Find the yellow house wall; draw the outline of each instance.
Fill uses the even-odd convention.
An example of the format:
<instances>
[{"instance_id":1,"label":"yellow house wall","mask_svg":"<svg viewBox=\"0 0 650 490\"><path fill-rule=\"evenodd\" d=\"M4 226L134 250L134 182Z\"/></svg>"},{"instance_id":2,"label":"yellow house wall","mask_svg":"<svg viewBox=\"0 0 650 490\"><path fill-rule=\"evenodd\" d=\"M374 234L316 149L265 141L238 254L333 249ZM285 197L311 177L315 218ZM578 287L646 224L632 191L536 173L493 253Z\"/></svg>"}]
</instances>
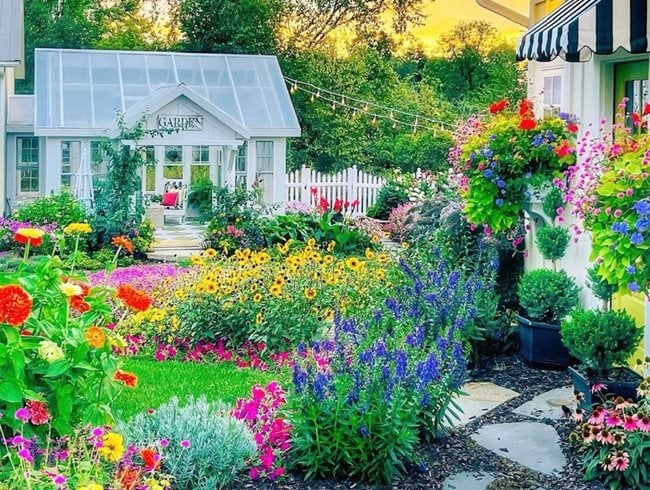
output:
<instances>
[{"instance_id":1,"label":"yellow house wall","mask_svg":"<svg viewBox=\"0 0 650 490\"><path fill-rule=\"evenodd\" d=\"M563 0L531 0L530 4L531 20L531 25L538 21L543 17L549 13L563 2Z\"/></svg>"},{"instance_id":2,"label":"yellow house wall","mask_svg":"<svg viewBox=\"0 0 650 490\"><path fill-rule=\"evenodd\" d=\"M617 294L614 295L612 304L614 309L627 311L634 319L639 328L645 328L646 312L646 301L644 296L639 294ZM637 367L636 361L639 359L643 361L646 355L644 342L643 340L634 355L630 358L629 362L631 367Z\"/></svg>"}]
</instances>

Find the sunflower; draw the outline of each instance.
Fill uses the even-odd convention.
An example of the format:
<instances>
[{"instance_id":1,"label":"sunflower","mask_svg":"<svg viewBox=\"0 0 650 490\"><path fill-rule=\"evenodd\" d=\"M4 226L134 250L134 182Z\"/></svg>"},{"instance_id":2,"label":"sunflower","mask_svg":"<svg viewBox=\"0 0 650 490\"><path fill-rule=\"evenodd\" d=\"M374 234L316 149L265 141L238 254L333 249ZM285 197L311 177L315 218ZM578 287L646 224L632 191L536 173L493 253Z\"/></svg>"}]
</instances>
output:
<instances>
[{"instance_id":1,"label":"sunflower","mask_svg":"<svg viewBox=\"0 0 650 490\"><path fill-rule=\"evenodd\" d=\"M334 319L334 311L330 309L327 309L323 311L323 316L324 320L328 322L332 322Z\"/></svg>"},{"instance_id":2,"label":"sunflower","mask_svg":"<svg viewBox=\"0 0 650 490\"><path fill-rule=\"evenodd\" d=\"M304 292L305 297L309 300L311 300L315 299L316 295L316 290L312 288L306 288Z\"/></svg>"},{"instance_id":3,"label":"sunflower","mask_svg":"<svg viewBox=\"0 0 650 490\"><path fill-rule=\"evenodd\" d=\"M285 284L285 280L284 276L280 275L278 275L275 279L273 284L281 287Z\"/></svg>"},{"instance_id":4,"label":"sunflower","mask_svg":"<svg viewBox=\"0 0 650 490\"><path fill-rule=\"evenodd\" d=\"M334 249L336 245L336 242L332 240L328 243L327 250L328 252L332 252Z\"/></svg>"},{"instance_id":5,"label":"sunflower","mask_svg":"<svg viewBox=\"0 0 650 490\"><path fill-rule=\"evenodd\" d=\"M323 263L327 265L329 265L333 263L334 261L334 257L331 255L325 255L323 258Z\"/></svg>"},{"instance_id":6,"label":"sunflower","mask_svg":"<svg viewBox=\"0 0 650 490\"><path fill-rule=\"evenodd\" d=\"M408 242L405 241L401 243L401 247L405 249L408 249L410 246Z\"/></svg>"},{"instance_id":7,"label":"sunflower","mask_svg":"<svg viewBox=\"0 0 650 490\"><path fill-rule=\"evenodd\" d=\"M217 251L213 248L209 248L205 250L205 256L209 258L212 258L216 257L217 253Z\"/></svg>"},{"instance_id":8,"label":"sunflower","mask_svg":"<svg viewBox=\"0 0 650 490\"><path fill-rule=\"evenodd\" d=\"M270 292L273 296L277 297L281 296L282 292L282 287L274 284L270 288Z\"/></svg>"},{"instance_id":9,"label":"sunflower","mask_svg":"<svg viewBox=\"0 0 650 490\"><path fill-rule=\"evenodd\" d=\"M307 243L307 246L310 248L314 248L316 245L316 240L314 238L310 238Z\"/></svg>"},{"instance_id":10,"label":"sunflower","mask_svg":"<svg viewBox=\"0 0 650 490\"><path fill-rule=\"evenodd\" d=\"M257 313L256 318L256 324L258 325L262 324L263 320L263 316L262 313Z\"/></svg>"},{"instance_id":11,"label":"sunflower","mask_svg":"<svg viewBox=\"0 0 650 490\"><path fill-rule=\"evenodd\" d=\"M369 260L373 259L375 255L375 254L370 248L366 248L365 253L366 258Z\"/></svg>"},{"instance_id":12,"label":"sunflower","mask_svg":"<svg viewBox=\"0 0 650 490\"><path fill-rule=\"evenodd\" d=\"M385 274L384 270L380 270L382 269L376 271L375 276L378 280L382 280L385 278Z\"/></svg>"},{"instance_id":13,"label":"sunflower","mask_svg":"<svg viewBox=\"0 0 650 490\"><path fill-rule=\"evenodd\" d=\"M256 293L253 298L253 301L256 302L260 302L262 299L262 295L260 293Z\"/></svg>"},{"instance_id":14,"label":"sunflower","mask_svg":"<svg viewBox=\"0 0 650 490\"><path fill-rule=\"evenodd\" d=\"M361 265L361 261L356 257L349 257L345 262L346 266L351 270L353 271L357 271L360 269Z\"/></svg>"},{"instance_id":15,"label":"sunflower","mask_svg":"<svg viewBox=\"0 0 650 490\"><path fill-rule=\"evenodd\" d=\"M213 294L217 292L218 288L216 282L210 281L205 283L205 288L208 293Z\"/></svg>"}]
</instances>

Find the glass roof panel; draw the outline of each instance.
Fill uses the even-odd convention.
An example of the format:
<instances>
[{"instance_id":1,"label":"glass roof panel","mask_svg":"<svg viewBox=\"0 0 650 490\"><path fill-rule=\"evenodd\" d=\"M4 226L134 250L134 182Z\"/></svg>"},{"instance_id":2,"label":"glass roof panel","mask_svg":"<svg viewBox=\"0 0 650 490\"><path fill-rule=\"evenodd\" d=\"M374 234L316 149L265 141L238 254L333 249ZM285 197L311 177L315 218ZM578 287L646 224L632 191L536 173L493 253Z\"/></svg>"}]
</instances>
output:
<instances>
[{"instance_id":1,"label":"glass roof panel","mask_svg":"<svg viewBox=\"0 0 650 490\"><path fill-rule=\"evenodd\" d=\"M244 126L268 130L279 129L299 130L297 119L277 59L267 56L232 55L187 53L36 49L36 126L42 128L64 127L105 129L115 123L116 110L127 110L162 88L175 86L182 83Z\"/></svg>"}]
</instances>

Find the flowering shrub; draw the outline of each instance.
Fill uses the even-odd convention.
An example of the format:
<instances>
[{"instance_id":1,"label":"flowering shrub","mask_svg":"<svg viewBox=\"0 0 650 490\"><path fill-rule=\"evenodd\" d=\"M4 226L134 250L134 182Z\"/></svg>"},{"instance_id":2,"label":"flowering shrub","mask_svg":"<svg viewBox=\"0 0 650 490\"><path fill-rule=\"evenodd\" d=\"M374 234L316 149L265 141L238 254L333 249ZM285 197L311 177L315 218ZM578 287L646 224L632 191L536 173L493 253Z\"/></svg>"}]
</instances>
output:
<instances>
[{"instance_id":1,"label":"flowering shrub","mask_svg":"<svg viewBox=\"0 0 650 490\"><path fill-rule=\"evenodd\" d=\"M119 369L118 362L112 354L112 345L120 345L121 339L107 327L113 318L108 301L112 296L112 291L102 288L90 288L82 276L71 276L68 270L65 275L59 258L44 257L36 263L24 262L15 273L0 274L0 412L4 415L0 420L0 425L29 437L35 434L42 436L50 429L49 422L54 433L70 434L74 422L102 424L112 419L110 401L119 394L121 385L134 386L135 378ZM20 229L16 234L16 239L24 244L26 258L30 249L39 245L43 232L33 229Z\"/></svg>"},{"instance_id":2,"label":"flowering shrub","mask_svg":"<svg viewBox=\"0 0 650 490\"><path fill-rule=\"evenodd\" d=\"M570 438L582 455L584 464L586 480L601 478L612 489L635 488L647 488L650 484L650 474L648 470L648 461L650 461L650 401L648 397L650 393L650 379L646 378L637 389L640 399L638 403L632 403L620 397L607 399L600 405L595 406L587 420ZM578 412L578 418L582 418L582 413Z\"/></svg>"},{"instance_id":3,"label":"flowering shrub","mask_svg":"<svg viewBox=\"0 0 650 490\"><path fill-rule=\"evenodd\" d=\"M484 119L470 118L458 131L456 137L456 147L450 151L450 159L456 173L460 176L460 192L464 202L464 212L470 222L476 225L485 225L493 232L510 231L519 223L523 203L530 199L529 187L536 189L547 183L575 162L574 135L578 128L570 116L563 114L559 117L548 118L538 121L534 119L532 101L522 100L517 113L507 111L508 104L505 100L490 107L490 116Z\"/></svg>"},{"instance_id":4,"label":"flowering shrub","mask_svg":"<svg viewBox=\"0 0 650 490\"><path fill-rule=\"evenodd\" d=\"M128 333L145 335L150 341L174 344L175 339L188 339L192 348L201 340L215 342L221 339L227 339L231 348L237 348L248 340L257 343L262 342L270 351L286 350L287 346L295 346L300 340L309 341L322 336L330 325L336 310L346 311L352 305L361 313L375 307L379 297L394 275L394 268L389 267L389 257L384 253L376 253L370 250L362 257L336 257L320 247L311 239L305 247L291 242L258 252L237 249L232 257L224 261L215 260L215 250L209 250L201 257L195 255L193 271L183 275L181 281L165 282L152 292L155 309L127 318Z\"/></svg>"},{"instance_id":5,"label":"flowering shrub","mask_svg":"<svg viewBox=\"0 0 650 490\"><path fill-rule=\"evenodd\" d=\"M392 238L399 242L405 241L408 230L408 224L409 213L415 204L412 203L406 203L398 206L391 211L388 220L388 229Z\"/></svg>"},{"instance_id":6,"label":"flowering shrub","mask_svg":"<svg viewBox=\"0 0 650 490\"><path fill-rule=\"evenodd\" d=\"M100 271L89 275L88 280L91 285L100 285L116 287L121 284L128 284L138 289L151 293L155 286L159 286L166 281L171 281L189 271L189 269L178 266L174 264L147 264L120 268L115 270L108 274L104 271Z\"/></svg>"},{"instance_id":7,"label":"flowering shrub","mask_svg":"<svg viewBox=\"0 0 650 490\"><path fill-rule=\"evenodd\" d=\"M226 407L219 404L208 403L204 396L196 400L190 398L182 407L176 397L162 405L154 413L141 413L125 423L118 423L116 430L124 435L125 441L138 447L148 447L164 453L165 457L161 460L161 470L169 474L173 482L173 488L181 490L211 490L225 487L239 471L243 470L247 460L254 458L256 454L256 446L251 433L243 422L230 416Z\"/></svg>"},{"instance_id":8,"label":"flowering shrub","mask_svg":"<svg viewBox=\"0 0 650 490\"><path fill-rule=\"evenodd\" d=\"M35 225L31 222L27 221L22 221L6 218L0 216L0 251L18 250L21 245L14 239L16 232L20 229L37 229L43 232L44 244L41 249L51 253L52 243L55 238L55 232L57 229L57 223L50 223L39 225Z\"/></svg>"},{"instance_id":9,"label":"flowering shrub","mask_svg":"<svg viewBox=\"0 0 650 490\"><path fill-rule=\"evenodd\" d=\"M439 261L437 269L427 272L401 264L410 284L398 290L396 297L388 297L369 322L337 317L334 326L334 340L325 340L314 345L310 352L300 346L293 370L294 389L289 399L289 414L292 427L292 461L297 467L305 469L307 477L342 477L387 483L404 470L406 462L412 461L414 449L421 439L439 433L451 400L466 376L465 330L476 314L474 295L484 286L477 280L462 281L460 273L449 271L444 262Z\"/></svg>"},{"instance_id":10,"label":"flowering shrub","mask_svg":"<svg viewBox=\"0 0 650 490\"><path fill-rule=\"evenodd\" d=\"M264 388L256 385L251 391L251 399L239 399L232 413L235 418L243 421L249 429L253 432L258 452L254 461L249 462L250 467L249 474L250 478L255 481L263 477L273 481L285 474L284 464L287 452L290 448L289 438L291 427L279 413L285 403L284 392L276 382L271 382Z\"/></svg>"},{"instance_id":11,"label":"flowering shrub","mask_svg":"<svg viewBox=\"0 0 650 490\"><path fill-rule=\"evenodd\" d=\"M165 448L158 445L126 446L121 435L105 427L77 429L70 437L58 438L49 438L43 441L25 437L19 433L11 437L3 437L7 463L0 467L0 480L10 488L66 489L73 488L80 490L102 490L106 488L163 490L172 488L172 478L161 471L161 466L166 460Z\"/></svg>"},{"instance_id":12,"label":"flowering shrub","mask_svg":"<svg viewBox=\"0 0 650 490\"><path fill-rule=\"evenodd\" d=\"M580 150L585 156L580 163L571 167L566 174L575 183L567 192L567 201L574 205L573 211L582 222L582 226L591 233L592 249L591 260L596 262L598 275L611 285L615 285L633 292L647 292L650 279L650 232L650 199L650 183L648 166L650 162L650 143L646 135L635 136L621 123L614 126L614 139L606 135L603 120L602 137L595 141L583 139ZM563 183L558 180L557 185L561 187Z\"/></svg>"},{"instance_id":13,"label":"flowering shrub","mask_svg":"<svg viewBox=\"0 0 650 490\"><path fill-rule=\"evenodd\" d=\"M408 203L418 203L430 198L438 185L436 175L428 171L419 171L413 174L401 173L398 168L392 175L388 176L386 184L380 189L375 204L366 212L369 217L383 220L388 219L391 211L401 204Z\"/></svg>"}]
</instances>

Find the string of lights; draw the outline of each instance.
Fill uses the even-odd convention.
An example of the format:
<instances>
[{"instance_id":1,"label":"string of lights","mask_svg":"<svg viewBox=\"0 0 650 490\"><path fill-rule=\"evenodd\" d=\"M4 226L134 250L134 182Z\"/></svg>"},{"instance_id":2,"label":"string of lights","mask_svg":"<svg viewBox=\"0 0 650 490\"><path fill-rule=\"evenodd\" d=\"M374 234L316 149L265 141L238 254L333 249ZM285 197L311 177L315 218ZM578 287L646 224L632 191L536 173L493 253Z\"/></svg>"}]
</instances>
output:
<instances>
[{"instance_id":1,"label":"string of lights","mask_svg":"<svg viewBox=\"0 0 650 490\"><path fill-rule=\"evenodd\" d=\"M418 130L430 130L436 136L438 132L451 133L452 125L444 121L434 119L418 114L412 113L373 102L352 97L323 88L310 83L284 76L285 81L288 85L291 94L301 91L309 94L312 102L317 100L324 101L331 104L332 111L340 107L352 111L353 118L363 115L371 118L371 123L376 124L380 119L392 122L392 127L396 129L398 125L412 127L415 134Z\"/></svg>"}]
</instances>

